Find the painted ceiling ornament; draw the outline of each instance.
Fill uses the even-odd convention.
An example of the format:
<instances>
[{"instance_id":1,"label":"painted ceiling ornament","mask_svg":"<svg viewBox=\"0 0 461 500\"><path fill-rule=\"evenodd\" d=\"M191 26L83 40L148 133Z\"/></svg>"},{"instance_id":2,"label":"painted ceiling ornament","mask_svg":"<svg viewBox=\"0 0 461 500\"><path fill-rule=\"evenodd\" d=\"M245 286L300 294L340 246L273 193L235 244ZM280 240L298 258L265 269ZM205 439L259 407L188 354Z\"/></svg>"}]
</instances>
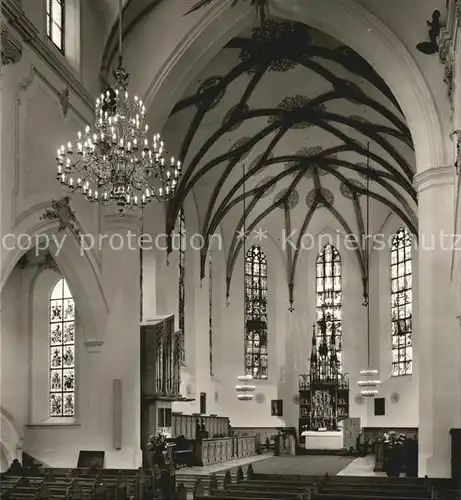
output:
<instances>
[{"instance_id":1,"label":"painted ceiling ornament","mask_svg":"<svg viewBox=\"0 0 461 500\"><path fill-rule=\"evenodd\" d=\"M277 184L276 182L264 190L263 195L262 193L261 198L267 197L269 195L276 189ZM269 183L274 177L267 177L258 182L258 183L255 188L256 189L257 189Z\"/></svg>"},{"instance_id":2,"label":"painted ceiling ornament","mask_svg":"<svg viewBox=\"0 0 461 500\"><path fill-rule=\"evenodd\" d=\"M299 201L299 193L294 188L290 193L287 201L288 209L291 210L295 208L298 205ZM288 189L284 189L280 191L279 191L275 197L274 200L274 204L279 202L286 195L288 191ZM284 209L285 205L286 204L281 204L278 208Z\"/></svg>"},{"instance_id":3,"label":"painted ceiling ornament","mask_svg":"<svg viewBox=\"0 0 461 500\"><path fill-rule=\"evenodd\" d=\"M325 206L323 199L330 205L334 205L334 197L333 193L329 190L325 188L321 188L320 190L314 189L309 192L305 199L306 207L311 208L317 201L317 208L321 208Z\"/></svg>"},{"instance_id":4,"label":"painted ceiling ornament","mask_svg":"<svg viewBox=\"0 0 461 500\"><path fill-rule=\"evenodd\" d=\"M251 60L255 62L247 72L251 74L256 72L259 68L268 66L268 71L279 72L286 72L296 67L298 63L294 61L300 57L309 55L309 46L311 43L311 38L309 29L305 24L288 21L282 22L277 22L273 20L268 20L261 26L253 29L252 40L246 47L242 49L239 56L242 61Z\"/></svg>"},{"instance_id":5,"label":"painted ceiling ornament","mask_svg":"<svg viewBox=\"0 0 461 500\"><path fill-rule=\"evenodd\" d=\"M311 101L311 99L304 95L298 94L294 96L289 96L283 99L276 108L289 112L293 112L302 108L308 105ZM310 121L300 118L300 121L295 121L291 126L292 129L305 129L310 127L313 125ZM285 117L276 116L272 116L268 118L268 123L274 123L285 119ZM319 104L313 108L313 111L318 112L323 112L326 110L326 106L323 104Z\"/></svg>"},{"instance_id":6,"label":"painted ceiling ornament","mask_svg":"<svg viewBox=\"0 0 461 500\"><path fill-rule=\"evenodd\" d=\"M367 119L362 116L358 115L351 115L348 117L352 120L354 120L360 123L366 124L370 124L371 122Z\"/></svg>"},{"instance_id":7,"label":"painted ceiling ornament","mask_svg":"<svg viewBox=\"0 0 461 500\"><path fill-rule=\"evenodd\" d=\"M314 146L310 147L305 147L299 150L295 154L295 156L310 158L311 157L320 155L324 151L321 146ZM314 176L314 171L317 171L319 175L323 176L328 174L328 171L320 167L319 163L314 162L307 166L303 177L310 179ZM285 162L285 169L289 169L299 164L299 162L295 161L291 162ZM326 155L325 159L329 158L334 159L338 158L336 154L332 154L330 155ZM294 172L293 175L297 175L297 172ZM332 167L337 168L337 165Z\"/></svg>"},{"instance_id":8,"label":"painted ceiling ornament","mask_svg":"<svg viewBox=\"0 0 461 500\"><path fill-rule=\"evenodd\" d=\"M266 153L260 153L253 159L250 165L250 170L253 170L251 169L256 168L256 166L264 155ZM266 161L272 160L274 157L273 153L269 153L267 156ZM263 171L263 170L268 167L265 166L258 171L259 172Z\"/></svg>"},{"instance_id":9,"label":"painted ceiling ornament","mask_svg":"<svg viewBox=\"0 0 461 500\"><path fill-rule=\"evenodd\" d=\"M209 111L210 110L216 107L225 95L226 88L224 86L221 90L217 87L221 82L223 78L222 76L211 76L202 82L199 86L196 94L200 100L197 106L199 107L205 103Z\"/></svg>"},{"instance_id":10,"label":"painted ceiling ornament","mask_svg":"<svg viewBox=\"0 0 461 500\"><path fill-rule=\"evenodd\" d=\"M250 141L253 139L250 137L243 137L239 139L228 149L229 153L231 153L235 151L245 145ZM240 159L244 159L247 157L251 150L251 148L249 148L249 149L240 155Z\"/></svg>"},{"instance_id":11,"label":"painted ceiling ornament","mask_svg":"<svg viewBox=\"0 0 461 500\"><path fill-rule=\"evenodd\" d=\"M244 121L239 117L243 114L249 111L249 106L245 103L241 104L238 104L234 106L227 112L222 121L222 127L225 127L231 120L235 120L234 124L229 128L228 127L227 132L235 131L242 123Z\"/></svg>"},{"instance_id":12,"label":"painted ceiling ornament","mask_svg":"<svg viewBox=\"0 0 461 500\"><path fill-rule=\"evenodd\" d=\"M365 184L358 180L354 179L347 179L347 184L344 180L340 186L340 191L343 196L348 199L353 199L354 192L359 198L363 194L359 192L351 189L349 185L355 186L361 189L366 190L366 188Z\"/></svg>"},{"instance_id":13,"label":"painted ceiling ornament","mask_svg":"<svg viewBox=\"0 0 461 500\"><path fill-rule=\"evenodd\" d=\"M74 211L70 205L70 197L67 196L57 201L52 201L52 208L45 211L40 218L42 220L53 220L58 221L58 232L68 229L77 236L81 235L81 230Z\"/></svg>"},{"instance_id":14,"label":"painted ceiling ornament","mask_svg":"<svg viewBox=\"0 0 461 500\"><path fill-rule=\"evenodd\" d=\"M269 4L269 0L250 0L251 5L255 6L256 12L260 20L263 25L268 15ZM199 10L219 1L220 0L197 0L195 3L184 15L187 15L191 13ZM232 8L239 3L239 0L229 0Z\"/></svg>"}]
</instances>

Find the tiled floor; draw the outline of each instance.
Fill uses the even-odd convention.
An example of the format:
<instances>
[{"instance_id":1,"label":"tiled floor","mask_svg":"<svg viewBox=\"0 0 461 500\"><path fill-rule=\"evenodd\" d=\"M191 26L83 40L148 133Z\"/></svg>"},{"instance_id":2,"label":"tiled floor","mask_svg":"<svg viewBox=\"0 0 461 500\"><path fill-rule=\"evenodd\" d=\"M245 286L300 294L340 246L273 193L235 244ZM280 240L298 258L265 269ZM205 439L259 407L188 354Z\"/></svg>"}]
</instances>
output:
<instances>
[{"instance_id":1,"label":"tiled floor","mask_svg":"<svg viewBox=\"0 0 461 500\"><path fill-rule=\"evenodd\" d=\"M375 457L373 455L369 455L365 457L359 457L355 459L336 475L349 476L364 476L383 477L387 475L383 472L374 472L373 470L375 461Z\"/></svg>"}]
</instances>

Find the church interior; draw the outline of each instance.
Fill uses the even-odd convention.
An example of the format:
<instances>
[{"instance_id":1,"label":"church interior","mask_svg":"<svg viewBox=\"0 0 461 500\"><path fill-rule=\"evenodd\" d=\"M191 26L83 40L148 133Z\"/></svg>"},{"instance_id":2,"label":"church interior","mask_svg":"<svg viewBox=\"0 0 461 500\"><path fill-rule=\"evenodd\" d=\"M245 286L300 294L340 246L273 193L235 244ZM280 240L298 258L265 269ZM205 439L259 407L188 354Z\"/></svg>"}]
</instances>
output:
<instances>
[{"instance_id":1,"label":"church interior","mask_svg":"<svg viewBox=\"0 0 461 500\"><path fill-rule=\"evenodd\" d=\"M1 148L0 443L2 499L257 499L456 499L461 497L461 114L461 0L6 0L2 0L1 42Z\"/></svg>"}]
</instances>

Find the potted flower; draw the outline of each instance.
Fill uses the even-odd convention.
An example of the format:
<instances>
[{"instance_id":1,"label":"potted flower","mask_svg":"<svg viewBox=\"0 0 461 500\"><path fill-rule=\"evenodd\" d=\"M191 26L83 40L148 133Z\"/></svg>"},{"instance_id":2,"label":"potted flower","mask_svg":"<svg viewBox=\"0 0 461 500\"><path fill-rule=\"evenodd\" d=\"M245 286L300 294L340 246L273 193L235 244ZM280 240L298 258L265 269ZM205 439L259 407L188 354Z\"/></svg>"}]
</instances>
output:
<instances>
[{"instance_id":1,"label":"potted flower","mask_svg":"<svg viewBox=\"0 0 461 500\"><path fill-rule=\"evenodd\" d=\"M399 477L402 468L403 452L403 447L406 439L405 435L392 431L384 434L383 439L384 447L385 451L384 456L384 468L388 477Z\"/></svg>"},{"instance_id":2,"label":"potted flower","mask_svg":"<svg viewBox=\"0 0 461 500\"><path fill-rule=\"evenodd\" d=\"M167 440L166 436L162 433L158 432L158 433L151 435L147 444L147 450L150 452L151 456L152 467L156 466L163 468L165 461L164 453L166 449L167 444Z\"/></svg>"}]
</instances>

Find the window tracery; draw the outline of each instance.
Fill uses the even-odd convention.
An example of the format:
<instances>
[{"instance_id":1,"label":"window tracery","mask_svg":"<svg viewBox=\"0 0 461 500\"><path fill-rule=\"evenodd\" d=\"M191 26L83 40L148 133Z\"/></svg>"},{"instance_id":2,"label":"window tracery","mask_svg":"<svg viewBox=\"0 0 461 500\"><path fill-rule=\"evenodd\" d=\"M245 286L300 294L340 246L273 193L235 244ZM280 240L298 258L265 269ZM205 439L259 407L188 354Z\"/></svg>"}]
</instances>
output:
<instances>
[{"instance_id":1,"label":"window tracery","mask_svg":"<svg viewBox=\"0 0 461 500\"><path fill-rule=\"evenodd\" d=\"M50 320L49 324L50 338L50 378L49 401L49 412L51 417L75 417L75 306L73 298L65 279L61 278L53 288L50 300Z\"/></svg>"},{"instance_id":2,"label":"window tracery","mask_svg":"<svg viewBox=\"0 0 461 500\"><path fill-rule=\"evenodd\" d=\"M396 376L412 374L412 262L412 242L410 234L405 228L400 228L394 236L391 251L391 310L392 332L392 375Z\"/></svg>"},{"instance_id":3,"label":"window tracery","mask_svg":"<svg viewBox=\"0 0 461 500\"><path fill-rule=\"evenodd\" d=\"M340 372L342 369L342 277L341 258L337 249L333 245L327 244L320 252L317 257L316 266L316 311L317 323L320 327L316 329L316 335L317 345L322 346L324 334L328 342L329 357L335 349Z\"/></svg>"},{"instance_id":4,"label":"window tracery","mask_svg":"<svg viewBox=\"0 0 461 500\"><path fill-rule=\"evenodd\" d=\"M267 259L264 253L258 245L253 245L247 252L245 258L245 353L245 375L251 375L256 379L267 379L268 375L267 302Z\"/></svg>"}]
</instances>

